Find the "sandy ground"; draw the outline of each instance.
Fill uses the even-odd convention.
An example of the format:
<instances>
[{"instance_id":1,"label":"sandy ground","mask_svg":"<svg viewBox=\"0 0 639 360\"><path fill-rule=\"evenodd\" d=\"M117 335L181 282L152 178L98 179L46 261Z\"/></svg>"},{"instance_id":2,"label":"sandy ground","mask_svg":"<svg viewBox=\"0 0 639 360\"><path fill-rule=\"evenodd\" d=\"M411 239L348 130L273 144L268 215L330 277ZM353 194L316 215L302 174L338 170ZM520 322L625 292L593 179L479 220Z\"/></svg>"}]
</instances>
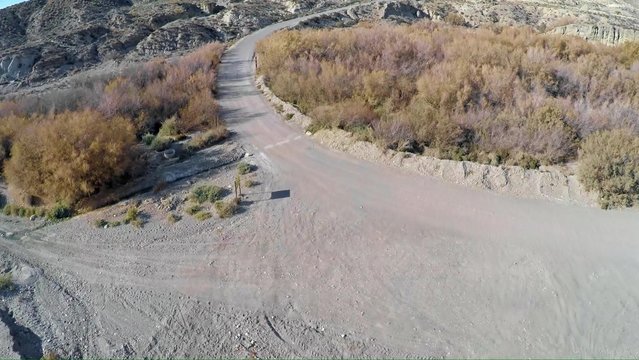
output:
<instances>
[{"instance_id":1,"label":"sandy ground","mask_svg":"<svg viewBox=\"0 0 639 360\"><path fill-rule=\"evenodd\" d=\"M89 357L395 357L416 356L453 357L639 357L639 290L636 286L639 269L639 224L636 211L605 211L543 200L521 199L446 183L398 169L360 160L319 145L295 127L282 121L254 86L252 57L255 41L293 21L266 28L245 38L228 51L220 68L219 94L223 115L249 153L258 187L247 189L241 213L226 221L216 217L200 223L187 215L175 225L165 221L168 211L180 213L191 184L203 181L229 187L235 174L233 165L179 181L159 194L144 194L128 201L141 202L147 224L141 229L126 226L104 229L92 225L99 217L119 218L126 211L127 203L56 225L3 218L0 224L0 269L10 270L20 286L17 291L2 293L1 309L7 308L0 330L0 356L30 355L52 350L62 354ZM6 330L14 333L12 350L6 349Z\"/></svg>"}]
</instances>

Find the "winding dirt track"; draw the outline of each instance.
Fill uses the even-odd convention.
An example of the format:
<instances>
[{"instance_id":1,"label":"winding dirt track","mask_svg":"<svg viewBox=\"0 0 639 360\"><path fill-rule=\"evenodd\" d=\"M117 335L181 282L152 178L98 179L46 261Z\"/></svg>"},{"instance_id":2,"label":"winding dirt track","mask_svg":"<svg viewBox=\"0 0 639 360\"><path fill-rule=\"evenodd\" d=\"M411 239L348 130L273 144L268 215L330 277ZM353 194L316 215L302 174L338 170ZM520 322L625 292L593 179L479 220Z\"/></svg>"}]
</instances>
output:
<instances>
[{"instance_id":1,"label":"winding dirt track","mask_svg":"<svg viewBox=\"0 0 639 360\"><path fill-rule=\"evenodd\" d=\"M639 356L639 214L632 211L607 211L512 198L446 184L358 160L328 150L316 144L279 118L255 89L252 57L256 42L277 30L295 24L295 20L267 27L243 39L227 52L220 69L219 98L225 118L270 166L277 186L291 189L292 198L282 210L281 218L267 218L266 223L277 222L276 232L267 230L255 236L270 239L268 265L296 270L297 274L286 283L278 279L272 286L293 292L297 307L339 323L362 330L388 344L415 354L497 357L524 356L585 356L606 357Z\"/></svg>"}]
</instances>

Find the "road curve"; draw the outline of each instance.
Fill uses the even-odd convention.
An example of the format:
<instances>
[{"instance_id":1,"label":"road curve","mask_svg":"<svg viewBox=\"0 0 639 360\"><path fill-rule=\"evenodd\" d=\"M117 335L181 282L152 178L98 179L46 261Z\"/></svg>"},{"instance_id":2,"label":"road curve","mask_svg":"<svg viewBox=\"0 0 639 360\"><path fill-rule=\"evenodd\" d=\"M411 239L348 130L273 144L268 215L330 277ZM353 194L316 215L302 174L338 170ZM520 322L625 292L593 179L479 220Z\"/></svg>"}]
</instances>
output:
<instances>
[{"instance_id":1,"label":"road curve","mask_svg":"<svg viewBox=\"0 0 639 360\"><path fill-rule=\"evenodd\" d=\"M442 356L523 357L639 357L639 213L632 211L604 211L537 200L524 200L453 185L360 160L326 149L280 119L254 86L253 54L256 42L275 31L298 23L298 19L269 26L244 38L227 51L219 70L218 95L224 120L255 153L255 157L272 176L271 189L291 189L291 199L263 205L258 216L266 231L255 236L265 249L266 260L253 260L290 277L276 277L267 285L260 285L263 302L273 305L291 303L302 312L353 329L407 354Z\"/></svg>"}]
</instances>

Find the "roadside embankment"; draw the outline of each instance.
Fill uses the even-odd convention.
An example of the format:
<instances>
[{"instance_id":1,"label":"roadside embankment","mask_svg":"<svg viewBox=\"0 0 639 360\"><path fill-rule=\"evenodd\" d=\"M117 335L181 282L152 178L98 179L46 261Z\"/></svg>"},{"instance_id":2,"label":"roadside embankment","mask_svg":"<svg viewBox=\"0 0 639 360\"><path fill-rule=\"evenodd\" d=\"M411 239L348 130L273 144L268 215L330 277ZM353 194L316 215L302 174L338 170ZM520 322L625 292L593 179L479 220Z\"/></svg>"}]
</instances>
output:
<instances>
[{"instance_id":1,"label":"roadside embankment","mask_svg":"<svg viewBox=\"0 0 639 360\"><path fill-rule=\"evenodd\" d=\"M587 206L597 206L596 194L586 192L575 174L564 168L553 166L543 166L538 169L529 170L515 166L494 166L465 161L445 160L423 155L418 155L387 149L382 149L374 143L358 140L349 132L338 129L321 129L310 136L331 149L344 152L361 159L397 167L423 175L439 178L444 181L525 198L544 199ZM263 77L256 78L256 84L266 98L283 117L305 129L312 123L312 119L299 111L295 106L282 100L274 94L266 84Z\"/></svg>"}]
</instances>

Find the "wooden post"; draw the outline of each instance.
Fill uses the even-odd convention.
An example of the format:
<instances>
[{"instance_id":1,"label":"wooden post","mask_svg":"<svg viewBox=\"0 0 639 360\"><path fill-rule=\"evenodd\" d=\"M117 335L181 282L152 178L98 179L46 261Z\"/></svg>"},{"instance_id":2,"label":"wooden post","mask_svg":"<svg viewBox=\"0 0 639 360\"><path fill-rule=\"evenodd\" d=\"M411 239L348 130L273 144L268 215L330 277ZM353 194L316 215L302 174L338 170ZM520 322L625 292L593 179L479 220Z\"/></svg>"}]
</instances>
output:
<instances>
[{"instance_id":1,"label":"wooden post","mask_svg":"<svg viewBox=\"0 0 639 360\"><path fill-rule=\"evenodd\" d=\"M235 182L235 187L236 199L237 199L242 196L241 185L241 179L240 175L236 175Z\"/></svg>"}]
</instances>

